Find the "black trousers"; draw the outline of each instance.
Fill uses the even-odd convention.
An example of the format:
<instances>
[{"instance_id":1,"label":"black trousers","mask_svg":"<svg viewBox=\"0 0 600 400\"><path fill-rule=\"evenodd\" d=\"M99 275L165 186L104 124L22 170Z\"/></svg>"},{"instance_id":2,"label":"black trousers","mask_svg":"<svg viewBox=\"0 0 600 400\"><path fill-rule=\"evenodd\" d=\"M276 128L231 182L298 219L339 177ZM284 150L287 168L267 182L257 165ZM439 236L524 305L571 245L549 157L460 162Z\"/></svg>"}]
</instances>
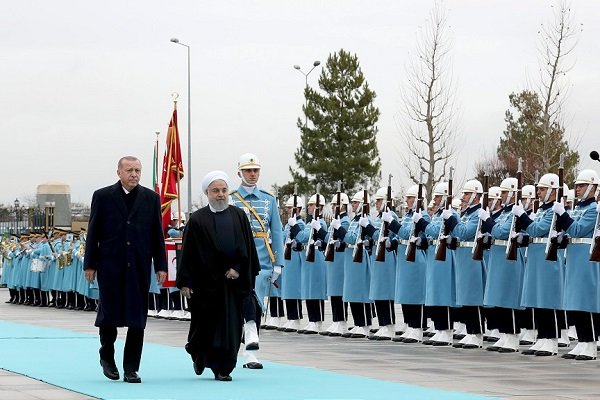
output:
<instances>
[{"instance_id":1,"label":"black trousers","mask_svg":"<svg viewBox=\"0 0 600 400\"><path fill-rule=\"evenodd\" d=\"M360 327L370 326L372 324L371 303L357 303L351 302L350 307L354 322L354 325Z\"/></svg>"},{"instance_id":2,"label":"black trousers","mask_svg":"<svg viewBox=\"0 0 600 400\"><path fill-rule=\"evenodd\" d=\"M348 303L343 302L342 296L331 296L330 301L332 313L332 318L333 322L338 322L347 321L348 313Z\"/></svg>"},{"instance_id":3,"label":"black trousers","mask_svg":"<svg viewBox=\"0 0 600 400\"><path fill-rule=\"evenodd\" d=\"M526 308L522 310L515 310L515 314L518 322L518 328L525 329L536 329L535 324L533 312L533 308Z\"/></svg>"},{"instance_id":4,"label":"black trousers","mask_svg":"<svg viewBox=\"0 0 600 400\"><path fill-rule=\"evenodd\" d=\"M285 304L287 315L288 320L298 320L303 318L302 311L302 300L298 299L286 299Z\"/></svg>"},{"instance_id":5,"label":"black trousers","mask_svg":"<svg viewBox=\"0 0 600 400\"><path fill-rule=\"evenodd\" d=\"M402 304L402 309L405 323L412 328L420 328L422 329L427 328L426 321L426 313L424 305L414 304Z\"/></svg>"},{"instance_id":6,"label":"black trousers","mask_svg":"<svg viewBox=\"0 0 600 400\"><path fill-rule=\"evenodd\" d=\"M535 327L538 331L538 339L556 339L560 337L561 330L566 328L566 318L565 311L561 310L538 308L533 308L533 314L535 323Z\"/></svg>"},{"instance_id":7,"label":"black trousers","mask_svg":"<svg viewBox=\"0 0 600 400\"><path fill-rule=\"evenodd\" d=\"M484 321L485 319L484 314L485 308L478 306L463 306L453 309L453 313L456 320L465 324L466 326L466 330L468 334L484 334ZM488 329L495 329L491 328L488 324Z\"/></svg>"},{"instance_id":8,"label":"black trousers","mask_svg":"<svg viewBox=\"0 0 600 400\"><path fill-rule=\"evenodd\" d=\"M453 323L453 318L452 313L450 307L446 306L427 306L427 311L428 317L433 321L435 330L447 330L452 329Z\"/></svg>"},{"instance_id":9,"label":"black trousers","mask_svg":"<svg viewBox=\"0 0 600 400\"><path fill-rule=\"evenodd\" d=\"M520 332L518 317L514 309L508 308L496 307L486 309L486 316L488 323L488 329L498 329L500 333L509 334L516 334ZM490 324L494 327L495 328L490 328Z\"/></svg>"},{"instance_id":10,"label":"black trousers","mask_svg":"<svg viewBox=\"0 0 600 400\"><path fill-rule=\"evenodd\" d=\"M313 299L305 300L308 316L309 318L309 322L322 322L324 319L324 300Z\"/></svg>"},{"instance_id":11,"label":"black trousers","mask_svg":"<svg viewBox=\"0 0 600 400\"><path fill-rule=\"evenodd\" d=\"M574 323L576 329L579 342L596 342L600 331L600 314L581 311L568 311L569 321Z\"/></svg>"},{"instance_id":12,"label":"black trousers","mask_svg":"<svg viewBox=\"0 0 600 400\"><path fill-rule=\"evenodd\" d=\"M277 297L269 297L269 301L270 315L272 317L285 317L283 300L281 298Z\"/></svg>"},{"instance_id":13,"label":"black trousers","mask_svg":"<svg viewBox=\"0 0 600 400\"><path fill-rule=\"evenodd\" d=\"M129 327L127 332L123 358L123 368L125 372L135 372L139 370L143 346L144 330L143 328L133 328ZM114 364L114 356L115 350L114 346L117 336L117 327L99 327L99 333L101 346L100 349L100 358L105 361Z\"/></svg>"},{"instance_id":14,"label":"black trousers","mask_svg":"<svg viewBox=\"0 0 600 400\"><path fill-rule=\"evenodd\" d=\"M381 327L393 324L395 324L395 316L394 305L393 300L374 300L376 311L379 326Z\"/></svg>"}]
</instances>

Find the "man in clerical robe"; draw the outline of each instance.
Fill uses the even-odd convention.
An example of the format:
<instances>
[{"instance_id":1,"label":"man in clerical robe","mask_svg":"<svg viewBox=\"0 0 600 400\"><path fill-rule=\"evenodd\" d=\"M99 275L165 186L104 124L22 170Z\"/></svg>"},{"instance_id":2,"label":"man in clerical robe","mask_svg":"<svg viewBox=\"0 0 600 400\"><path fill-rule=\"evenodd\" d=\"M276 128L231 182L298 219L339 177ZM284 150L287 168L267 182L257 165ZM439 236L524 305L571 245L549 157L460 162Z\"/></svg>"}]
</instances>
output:
<instances>
[{"instance_id":1,"label":"man in clerical robe","mask_svg":"<svg viewBox=\"0 0 600 400\"><path fill-rule=\"evenodd\" d=\"M229 207L229 179L226 173L219 171L213 171L206 175L201 185L208 198L209 205L194 212L189 220L184 232L182 252L177 272L176 285L190 302L191 320L186 349L192 358L195 374L201 375L205 367L211 368L217 381L231 381L231 373L235 367L242 336L243 323L242 302L253 290L256 277L261 269L250 225L244 211L237 207Z\"/></svg>"}]
</instances>

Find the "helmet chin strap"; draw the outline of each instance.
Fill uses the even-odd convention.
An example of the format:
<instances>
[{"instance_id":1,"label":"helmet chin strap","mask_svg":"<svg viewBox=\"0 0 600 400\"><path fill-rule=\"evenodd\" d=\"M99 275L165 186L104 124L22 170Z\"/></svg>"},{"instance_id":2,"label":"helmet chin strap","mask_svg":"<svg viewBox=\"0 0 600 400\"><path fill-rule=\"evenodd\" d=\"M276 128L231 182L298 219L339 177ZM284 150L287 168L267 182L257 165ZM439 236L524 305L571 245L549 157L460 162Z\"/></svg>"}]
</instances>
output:
<instances>
[{"instance_id":1,"label":"helmet chin strap","mask_svg":"<svg viewBox=\"0 0 600 400\"><path fill-rule=\"evenodd\" d=\"M241 169L239 172L238 170L238 175L241 179L244 186L250 187L254 187L258 186L256 184L252 184L248 183L244 177L243 172L242 174Z\"/></svg>"},{"instance_id":2,"label":"helmet chin strap","mask_svg":"<svg viewBox=\"0 0 600 400\"><path fill-rule=\"evenodd\" d=\"M593 185L592 184L588 184L586 190L582 196L582 197L579 198L580 201L586 200L588 197L591 191Z\"/></svg>"},{"instance_id":3,"label":"helmet chin strap","mask_svg":"<svg viewBox=\"0 0 600 400\"><path fill-rule=\"evenodd\" d=\"M528 210L531 203L531 199L527 198L529 199L526 199L526 201L523 205L524 210L526 211Z\"/></svg>"},{"instance_id":4,"label":"helmet chin strap","mask_svg":"<svg viewBox=\"0 0 600 400\"><path fill-rule=\"evenodd\" d=\"M503 201L503 206L506 206L511 203L510 202L512 199L514 191L508 191L508 194L504 202Z\"/></svg>"},{"instance_id":5,"label":"helmet chin strap","mask_svg":"<svg viewBox=\"0 0 600 400\"><path fill-rule=\"evenodd\" d=\"M471 192L471 194L467 203L466 208L469 208L472 204L475 198L476 194L475 192Z\"/></svg>"}]
</instances>

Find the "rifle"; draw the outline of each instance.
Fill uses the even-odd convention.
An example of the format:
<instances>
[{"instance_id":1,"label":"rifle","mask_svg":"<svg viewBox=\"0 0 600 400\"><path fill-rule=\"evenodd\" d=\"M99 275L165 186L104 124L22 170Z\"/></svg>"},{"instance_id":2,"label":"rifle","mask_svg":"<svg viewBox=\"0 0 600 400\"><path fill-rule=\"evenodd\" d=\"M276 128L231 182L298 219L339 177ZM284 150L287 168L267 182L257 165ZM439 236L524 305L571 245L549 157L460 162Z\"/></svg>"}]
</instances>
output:
<instances>
[{"instance_id":1,"label":"rifle","mask_svg":"<svg viewBox=\"0 0 600 400\"><path fill-rule=\"evenodd\" d=\"M590 246L590 261L595 262L600 262L600 212L597 215L594 232L591 245Z\"/></svg>"},{"instance_id":2,"label":"rifle","mask_svg":"<svg viewBox=\"0 0 600 400\"><path fill-rule=\"evenodd\" d=\"M405 255L408 262L415 262L416 258L416 253L417 245L415 235L416 225L413 221L410 237L409 243L408 243ZM423 209L423 176L422 172L421 172L418 190L417 202L415 212L421 212Z\"/></svg>"},{"instance_id":3,"label":"rifle","mask_svg":"<svg viewBox=\"0 0 600 400\"><path fill-rule=\"evenodd\" d=\"M315 238L319 230L313 229L310 237L306 254L306 262L315 262ZM316 193L316 198L314 215L314 219L318 221L320 216L319 217L320 199L320 184L317 184Z\"/></svg>"},{"instance_id":4,"label":"rifle","mask_svg":"<svg viewBox=\"0 0 600 400\"><path fill-rule=\"evenodd\" d=\"M355 247L353 253L353 262L362 263L363 259L364 247L363 242L365 238L364 230L360 226L360 234L356 236L358 237L355 243ZM367 189L364 189L363 198L363 203L361 213L361 217L367 216L369 213L369 207L368 194Z\"/></svg>"},{"instance_id":5,"label":"rifle","mask_svg":"<svg viewBox=\"0 0 600 400\"><path fill-rule=\"evenodd\" d=\"M327 245L325 253L325 261L329 262L333 262L335 258L335 241L333 238L334 231L335 230L331 229L330 239ZM334 219L339 219L341 212L341 181L338 181L338 185L336 197L336 203Z\"/></svg>"},{"instance_id":6,"label":"rifle","mask_svg":"<svg viewBox=\"0 0 600 400\"><path fill-rule=\"evenodd\" d=\"M536 170L535 173L535 179L534 177L535 185L534 183L535 189L535 199L534 199L532 212L536 214L537 214L540 205L540 201L537 195L538 186L539 180L539 175L540 175L538 170Z\"/></svg>"},{"instance_id":7,"label":"rifle","mask_svg":"<svg viewBox=\"0 0 600 400\"><path fill-rule=\"evenodd\" d=\"M510 261L517 261L518 233L516 230L517 218L513 214L509 236L509 242L506 249L506 259ZM522 196L521 190L522 188L522 158L518 158L517 183L517 196L515 201L515 205L519 204L521 200Z\"/></svg>"},{"instance_id":8,"label":"rifle","mask_svg":"<svg viewBox=\"0 0 600 400\"><path fill-rule=\"evenodd\" d=\"M439 232L438 237L437 243L435 251L435 261L446 261L447 245L447 238L450 232L446 227L445 223L442 219L442 225ZM453 195L453 174L454 168L450 167L449 177L448 182L448 191L447 196L445 202L444 209L450 209L452 203Z\"/></svg>"},{"instance_id":9,"label":"rifle","mask_svg":"<svg viewBox=\"0 0 600 400\"><path fill-rule=\"evenodd\" d=\"M472 259L476 261L483 261L483 256L484 250L486 247L485 239L485 235L482 229L482 222L479 218L478 223L475 244L472 250ZM484 176L483 188L483 192L481 204L482 208L489 209L487 204L489 195L489 177L486 173Z\"/></svg>"},{"instance_id":10,"label":"rifle","mask_svg":"<svg viewBox=\"0 0 600 400\"><path fill-rule=\"evenodd\" d=\"M385 241L389 233L389 224L384 221L381 228L377 245L375 261L380 262L385 262L385 255L386 251L385 246ZM392 205L392 189L391 184L392 174L390 173L388 177L388 184L386 196L385 211L390 212Z\"/></svg>"},{"instance_id":11,"label":"rifle","mask_svg":"<svg viewBox=\"0 0 600 400\"><path fill-rule=\"evenodd\" d=\"M554 212L547 241L545 251L545 260L550 261L557 261L558 257L558 251L559 247L562 243L566 239L561 237L560 243L556 230L556 222L557 216ZM563 196L564 182L564 156L562 153L560 157L558 173L559 181L559 186L557 190L557 195L555 201L562 201Z\"/></svg>"},{"instance_id":12,"label":"rifle","mask_svg":"<svg viewBox=\"0 0 600 400\"><path fill-rule=\"evenodd\" d=\"M286 242L284 252L284 259L286 260L290 260L292 259L291 254L292 256L292 241L288 236L288 240ZM293 213L292 215L295 219L297 216L297 197L298 199L297 192L298 187L296 183L296 185L294 185L293 204Z\"/></svg>"}]
</instances>

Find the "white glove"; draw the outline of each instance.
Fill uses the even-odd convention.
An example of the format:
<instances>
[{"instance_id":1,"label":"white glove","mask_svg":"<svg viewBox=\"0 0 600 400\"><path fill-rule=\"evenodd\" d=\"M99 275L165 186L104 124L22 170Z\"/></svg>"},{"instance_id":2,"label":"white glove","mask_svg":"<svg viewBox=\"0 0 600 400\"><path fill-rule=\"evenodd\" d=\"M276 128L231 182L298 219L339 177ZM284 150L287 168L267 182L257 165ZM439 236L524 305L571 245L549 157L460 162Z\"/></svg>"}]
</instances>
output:
<instances>
[{"instance_id":1,"label":"white glove","mask_svg":"<svg viewBox=\"0 0 600 400\"><path fill-rule=\"evenodd\" d=\"M600 202L598 203L597 204L596 209L597 213L600 213Z\"/></svg>"},{"instance_id":2,"label":"white glove","mask_svg":"<svg viewBox=\"0 0 600 400\"><path fill-rule=\"evenodd\" d=\"M335 219L331 221L331 225L335 231L341 227L341 220L339 219Z\"/></svg>"},{"instance_id":3,"label":"white glove","mask_svg":"<svg viewBox=\"0 0 600 400\"><path fill-rule=\"evenodd\" d=\"M368 226L369 225L369 221L367 217L361 217L359 220L359 225L364 228Z\"/></svg>"},{"instance_id":4,"label":"white glove","mask_svg":"<svg viewBox=\"0 0 600 400\"><path fill-rule=\"evenodd\" d=\"M282 271L282 267L277 265L273 267L273 271L271 276L271 280L272 282L276 281L279 276L280 276Z\"/></svg>"},{"instance_id":5,"label":"white glove","mask_svg":"<svg viewBox=\"0 0 600 400\"><path fill-rule=\"evenodd\" d=\"M422 217L421 212L415 212L413 215L412 219L415 224L419 222L419 221Z\"/></svg>"},{"instance_id":6,"label":"white glove","mask_svg":"<svg viewBox=\"0 0 600 400\"><path fill-rule=\"evenodd\" d=\"M371 242L367 239L366 239L362 241L362 243L364 247L368 247L370 243Z\"/></svg>"},{"instance_id":7,"label":"white glove","mask_svg":"<svg viewBox=\"0 0 600 400\"><path fill-rule=\"evenodd\" d=\"M388 236L385 241L385 245L386 249L387 249L391 248L392 244L391 240Z\"/></svg>"},{"instance_id":8,"label":"white glove","mask_svg":"<svg viewBox=\"0 0 600 400\"><path fill-rule=\"evenodd\" d=\"M317 219L313 219L310 224L311 228L318 231L319 229L320 231L321 227L320 223Z\"/></svg>"},{"instance_id":9,"label":"white glove","mask_svg":"<svg viewBox=\"0 0 600 400\"><path fill-rule=\"evenodd\" d=\"M483 221L485 221L490 218L490 212L482 208L479 211L479 219Z\"/></svg>"},{"instance_id":10,"label":"white glove","mask_svg":"<svg viewBox=\"0 0 600 400\"><path fill-rule=\"evenodd\" d=\"M529 217L532 221L535 221L536 215L536 213L532 212L528 215Z\"/></svg>"},{"instance_id":11,"label":"white glove","mask_svg":"<svg viewBox=\"0 0 600 400\"><path fill-rule=\"evenodd\" d=\"M320 248L322 245L322 241L319 239L318 239L315 241L314 242L315 247Z\"/></svg>"},{"instance_id":12,"label":"white glove","mask_svg":"<svg viewBox=\"0 0 600 400\"><path fill-rule=\"evenodd\" d=\"M512 208L511 210L512 214L516 216L516 217L520 217L521 215L525 213L524 207L522 205L521 201L519 201L519 204L515 204Z\"/></svg>"},{"instance_id":13,"label":"white glove","mask_svg":"<svg viewBox=\"0 0 600 400\"><path fill-rule=\"evenodd\" d=\"M393 217L391 213L386 211L382 213L382 217L381 217L384 222L389 223L393 220Z\"/></svg>"},{"instance_id":14,"label":"white glove","mask_svg":"<svg viewBox=\"0 0 600 400\"><path fill-rule=\"evenodd\" d=\"M564 204L562 202L554 202L553 206L552 207L553 213L554 211L557 215L561 216L564 214L565 210Z\"/></svg>"},{"instance_id":15,"label":"white glove","mask_svg":"<svg viewBox=\"0 0 600 400\"><path fill-rule=\"evenodd\" d=\"M295 226L297 222L297 218L295 217L290 217L288 220L288 225L291 227Z\"/></svg>"},{"instance_id":16,"label":"white glove","mask_svg":"<svg viewBox=\"0 0 600 400\"><path fill-rule=\"evenodd\" d=\"M444 209L441 215L444 220L446 220L450 218L453 214L452 210L450 209Z\"/></svg>"}]
</instances>

